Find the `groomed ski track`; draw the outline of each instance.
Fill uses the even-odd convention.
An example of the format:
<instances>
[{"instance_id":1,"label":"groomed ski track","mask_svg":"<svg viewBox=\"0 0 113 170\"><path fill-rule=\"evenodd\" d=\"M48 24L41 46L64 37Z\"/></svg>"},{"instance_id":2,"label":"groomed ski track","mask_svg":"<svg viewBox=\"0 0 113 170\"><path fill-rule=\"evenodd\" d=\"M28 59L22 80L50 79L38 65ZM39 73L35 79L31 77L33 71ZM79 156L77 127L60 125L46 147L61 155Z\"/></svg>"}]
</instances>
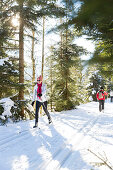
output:
<instances>
[{"instance_id":1,"label":"groomed ski track","mask_svg":"<svg viewBox=\"0 0 113 170\"><path fill-rule=\"evenodd\" d=\"M50 158L46 163L39 166L39 169L42 170L48 170L53 169L58 170L62 168L62 167L71 156L73 152L74 153L76 151L79 146L83 141L86 136L87 134L88 136L88 131L89 133L94 126L99 118L99 115L98 117L88 120L83 126L83 127L78 130L75 134L73 134L69 140L70 142L70 146L67 147L66 143L65 145L61 145L58 149L54 154L51 160ZM58 162L54 163L56 162L53 160L58 160Z\"/></svg>"},{"instance_id":2,"label":"groomed ski track","mask_svg":"<svg viewBox=\"0 0 113 170\"><path fill-rule=\"evenodd\" d=\"M95 135L94 132L96 132L96 128L100 123L105 116L104 112L100 114L98 111L98 103L93 104L89 103L85 109L83 105L74 110L66 111L59 113L51 113L53 124L48 125L46 116L40 118L40 124L39 122L40 129L32 129L33 123L34 125L34 120L29 122L24 128L18 124L18 129L16 124L13 125L15 129L15 133L4 134L4 135L0 140L0 152L6 157L7 165L15 156L15 149L19 148L19 155L27 155L28 159L29 167L24 169L33 170L82 170L88 167L84 163L80 169L75 167L78 157L78 152L83 149L83 148L87 150L89 148L85 148L87 142ZM10 164L9 169L4 164L4 170L18 169L23 167L19 163L15 163L16 168L12 168ZM11 159L8 159L9 155L5 154L8 150L12 150ZM10 128L10 124L6 128ZM89 108L93 106L93 109Z\"/></svg>"}]
</instances>

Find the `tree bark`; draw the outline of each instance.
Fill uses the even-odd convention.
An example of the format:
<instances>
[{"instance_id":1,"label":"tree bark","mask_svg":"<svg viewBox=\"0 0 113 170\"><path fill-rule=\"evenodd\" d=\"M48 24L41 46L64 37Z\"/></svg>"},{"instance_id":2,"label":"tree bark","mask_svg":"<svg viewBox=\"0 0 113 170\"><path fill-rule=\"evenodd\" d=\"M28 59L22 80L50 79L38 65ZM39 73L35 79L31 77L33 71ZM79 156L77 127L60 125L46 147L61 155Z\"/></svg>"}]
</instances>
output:
<instances>
[{"instance_id":1,"label":"tree bark","mask_svg":"<svg viewBox=\"0 0 113 170\"><path fill-rule=\"evenodd\" d=\"M42 45L42 77L43 79L43 75L44 65L44 40L45 28L45 17L43 15L43 32Z\"/></svg>"},{"instance_id":2,"label":"tree bark","mask_svg":"<svg viewBox=\"0 0 113 170\"><path fill-rule=\"evenodd\" d=\"M23 33L24 23L22 13L23 5L24 4L20 5L20 19L19 34L19 82L21 86L19 90L19 100L22 105L20 113L20 115L23 119L24 115L24 107L22 103L24 102L22 102L24 99L24 46Z\"/></svg>"},{"instance_id":3,"label":"tree bark","mask_svg":"<svg viewBox=\"0 0 113 170\"><path fill-rule=\"evenodd\" d=\"M53 65L52 58L51 56L50 63L50 75L51 87L50 86L51 90L51 96L50 99L51 97L50 103L51 111L52 113L53 105L53 75L52 77L53 71Z\"/></svg>"},{"instance_id":4,"label":"tree bark","mask_svg":"<svg viewBox=\"0 0 113 170\"><path fill-rule=\"evenodd\" d=\"M33 89L34 85L33 83L35 80L35 65L34 52L34 37L35 33L36 32L32 31L32 37L33 35L32 42L32 49L31 53L32 65L32 72L33 70L32 77L32 91L33 93Z\"/></svg>"}]
</instances>

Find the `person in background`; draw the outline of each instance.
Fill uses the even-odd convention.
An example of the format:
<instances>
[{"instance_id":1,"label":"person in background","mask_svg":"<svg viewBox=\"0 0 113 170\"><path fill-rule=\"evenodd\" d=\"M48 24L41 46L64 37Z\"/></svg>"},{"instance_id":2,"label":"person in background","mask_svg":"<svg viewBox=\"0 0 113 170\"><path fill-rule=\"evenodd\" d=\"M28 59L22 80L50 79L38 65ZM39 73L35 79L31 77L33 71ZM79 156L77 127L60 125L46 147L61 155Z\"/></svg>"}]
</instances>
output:
<instances>
[{"instance_id":1,"label":"person in background","mask_svg":"<svg viewBox=\"0 0 113 170\"><path fill-rule=\"evenodd\" d=\"M111 103L113 100L113 90L111 90L110 93Z\"/></svg>"},{"instance_id":2,"label":"person in background","mask_svg":"<svg viewBox=\"0 0 113 170\"><path fill-rule=\"evenodd\" d=\"M53 122L52 121L49 113L47 109L47 105L46 92L46 86L42 81L42 77L41 74L38 78L37 76L37 83L34 88L33 97L32 107L34 104L36 99L36 105L35 120L35 126L32 127L34 128L38 127L38 121L39 113L39 109L41 106L42 105L45 112L48 118L49 122L49 124Z\"/></svg>"},{"instance_id":3,"label":"person in background","mask_svg":"<svg viewBox=\"0 0 113 170\"><path fill-rule=\"evenodd\" d=\"M105 95L109 94L108 93L104 91L103 87L101 87L99 91L98 91L96 95L97 99L99 102L99 109L100 113L102 110L104 113L104 105L105 99Z\"/></svg>"}]
</instances>

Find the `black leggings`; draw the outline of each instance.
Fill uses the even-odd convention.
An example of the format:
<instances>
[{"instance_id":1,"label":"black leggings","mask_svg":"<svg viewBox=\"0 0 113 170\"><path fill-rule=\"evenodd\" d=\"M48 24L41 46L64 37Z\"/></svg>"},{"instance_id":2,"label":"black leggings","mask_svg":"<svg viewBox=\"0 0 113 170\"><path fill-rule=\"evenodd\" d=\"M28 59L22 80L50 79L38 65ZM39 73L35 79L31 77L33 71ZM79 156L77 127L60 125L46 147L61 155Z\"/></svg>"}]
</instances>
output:
<instances>
[{"instance_id":1,"label":"black leggings","mask_svg":"<svg viewBox=\"0 0 113 170\"><path fill-rule=\"evenodd\" d=\"M36 108L35 119L35 123L39 122L38 121L39 113L39 109L41 106L42 105L45 113L46 113L47 116L49 120L51 119L50 115L47 109L47 101L43 102L36 101Z\"/></svg>"},{"instance_id":2,"label":"black leggings","mask_svg":"<svg viewBox=\"0 0 113 170\"><path fill-rule=\"evenodd\" d=\"M104 100L99 100L99 111L102 112L100 111L104 110Z\"/></svg>"},{"instance_id":3,"label":"black leggings","mask_svg":"<svg viewBox=\"0 0 113 170\"><path fill-rule=\"evenodd\" d=\"M111 96L111 103L113 100L113 96Z\"/></svg>"}]
</instances>

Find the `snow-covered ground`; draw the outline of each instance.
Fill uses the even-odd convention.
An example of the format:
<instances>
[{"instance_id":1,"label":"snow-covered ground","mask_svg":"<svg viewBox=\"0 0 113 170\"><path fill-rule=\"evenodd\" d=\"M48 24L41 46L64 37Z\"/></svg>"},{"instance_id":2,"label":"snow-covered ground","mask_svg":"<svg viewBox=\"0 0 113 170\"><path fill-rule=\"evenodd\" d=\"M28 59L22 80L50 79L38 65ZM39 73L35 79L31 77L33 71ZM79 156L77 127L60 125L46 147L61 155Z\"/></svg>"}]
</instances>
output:
<instances>
[{"instance_id":1,"label":"snow-covered ground","mask_svg":"<svg viewBox=\"0 0 113 170\"><path fill-rule=\"evenodd\" d=\"M39 125L40 129L32 129L33 124L34 126L34 121L23 121L16 124L9 124L6 126L0 126L0 170L55 170L59 169L64 170L106 170L113 166L113 103L107 102L105 104L105 109L104 113L98 113L98 102L91 102L86 104L80 105L77 109L68 111L64 111L59 113L51 113L53 124L48 125L48 121L46 116L40 117L39 121ZM98 158L99 157L108 163L108 166L102 165L102 161Z\"/></svg>"}]
</instances>

